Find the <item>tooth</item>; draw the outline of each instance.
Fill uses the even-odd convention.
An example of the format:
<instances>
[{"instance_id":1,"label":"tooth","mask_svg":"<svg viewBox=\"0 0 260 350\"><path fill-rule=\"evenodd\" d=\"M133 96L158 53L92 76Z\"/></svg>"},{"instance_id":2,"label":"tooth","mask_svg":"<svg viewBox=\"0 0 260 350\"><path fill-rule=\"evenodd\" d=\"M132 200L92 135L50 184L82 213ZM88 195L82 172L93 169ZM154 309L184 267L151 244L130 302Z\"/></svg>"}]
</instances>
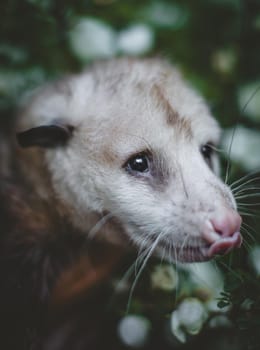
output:
<instances>
[{"instance_id":1,"label":"tooth","mask_svg":"<svg viewBox=\"0 0 260 350\"><path fill-rule=\"evenodd\" d=\"M208 228L210 231L214 231L214 228L210 220L207 220L205 223Z\"/></svg>"},{"instance_id":2,"label":"tooth","mask_svg":"<svg viewBox=\"0 0 260 350\"><path fill-rule=\"evenodd\" d=\"M220 239L219 233L218 235L216 232L212 231L210 233L209 231L209 236L212 241L214 242Z\"/></svg>"},{"instance_id":3,"label":"tooth","mask_svg":"<svg viewBox=\"0 0 260 350\"><path fill-rule=\"evenodd\" d=\"M220 239L219 233L218 235L215 231L206 231L203 236L205 240L209 243L213 243Z\"/></svg>"}]
</instances>

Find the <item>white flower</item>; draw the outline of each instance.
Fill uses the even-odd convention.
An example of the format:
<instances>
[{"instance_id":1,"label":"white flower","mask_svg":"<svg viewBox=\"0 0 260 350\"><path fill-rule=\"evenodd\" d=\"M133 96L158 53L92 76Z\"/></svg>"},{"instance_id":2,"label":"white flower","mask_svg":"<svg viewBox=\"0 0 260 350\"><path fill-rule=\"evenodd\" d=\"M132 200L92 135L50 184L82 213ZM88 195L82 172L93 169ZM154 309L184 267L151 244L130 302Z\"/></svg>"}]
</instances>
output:
<instances>
[{"instance_id":1,"label":"white flower","mask_svg":"<svg viewBox=\"0 0 260 350\"><path fill-rule=\"evenodd\" d=\"M207 313L204 306L198 299L192 298L188 298L181 303L178 308L178 317L180 322L185 328L188 332L190 334L197 334L200 330L201 329L203 324L207 317Z\"/></svg>"},{"instance_id":2,"label":"white flower","mask_svg":"<svg viewBox=\"0 0 260 350\"><path fill-rule=\"evenodd\" d=\"M149 320L144 317L143 317L136 315L128 315L121 319L119 324L118 327L118 333L119 337L124 344L130 347L134 348L138 348L144 346L148 338L149 333L151 326Z\"/></svg>"},{"instance_id":3,"label":"white flower","mask_svg":"<svg viewBox=\"0 0 260 350\"><path fill-rule=\"evenodd\" d=\"M83 61L86 61L90 59L103 58L108 58L114 56L116 53L116 33L111 27L100 21L92 18L86 17L79 18L69 35L71 49L75 54L75 55Z\"/></svg>"},{"instance_id":4,"label":"white flower","mask_svg":"<svg viewBox=\"0 0 260 350\"><path fill-rule=\"evenodd\" d=\"M232 325L231 321L226 317L228 316L222 315L215 315L209 322L209 327L214 328L224 327L227 328L231 326Z\"/></svg>"},{"instance_id":5,"label":"white flower","mask_svg":"<svg viewBox=\"0 0 260 350\"><path fill-rule=\"evenodd\" d=\"M260 132L256 130L251 130L246 128L241 125L237 125L235 128L229 129L224 132L222 144L227 153L231 158L234 161L240 162L242 166L246 169L250 171L257 169L260 165L260 155L259 151L260 147ZM231 146L231 153L230 150L230 144Z\"/></svg>"},{"instance_id":6,"label":"white flower","mask_svg":"<svg viewBox=\"0 0 260 350\"><path fill-rule=\"evenodd\" d=\"M194 284L199 285L201 289L205 289L210 295L212 299L219 296L219 294L223 289L223 278L222 274L218 268L211 262L203 262L205 263L191 264L185 264L186 269L188 269L191 276L191 280L192 280Z\"/></svg>"},{"instance_id":7,"label":"white flower","mask_svg":"<svg viewBox=\"0 0 260 350\"><path fill-rule=\"evenodd\" d=\"M173 266L171 265L157 265L151 275L151 279L152 287L154 288L161 289L166 291L170 291L174 290L177 286L178 282L178 275Z\"/></svg>"},{"instance_id":8,"label":"white flower","mask_svg":"<svg viewBox=\"0 0 260 350\"><path fill-rule=\"evenodd\" d=\"M154 41L154 34L151 28L146 25L141 24L137 24L127 28L121 31L118 36L117 43L118 50L123 53L130 55L138 55L146 53L152 48Z\"/></svg>"},{"instance_id":9,"label":"white flower","mask_svg":"<svg viewBox=\"0 0 260 350\"><path fill-rule=\"evenodd\" d=\"M178 316L178 312L176 311L174 311L171 316L170 324L172 333L181 343L185 343L187 339L187 335L182 326L180 323L179 317Z\"/></svg>"},{"instance_id":10,"label":"white flower","mask_svg":"<svg viewBox=\"0 0 260 350\"><path fill-rule=\"evenodd\" d=\"M141 11L141 16L146 20L152 23L153 25L161 27L168 27L174 29L179 29L183 27L187 22L188 16L188 12L182 7L176 4L160 1L153 1Z\"/></svg>"},{"instance_id":11,"label":"white flower","mask_svg":"<svg viewBox=\"0 0 260 350\"><path fill-rule=\"evenodd\" d=\"M171 328L172 332L180 342L185 342L188 334L190 335L194 335L199 333L202 327L208 316L208 314L202 302L195 298L189 298L184 300L172 314L171 317Z\"/></svg>"},{"instance_id":12,"label":"white flower","mask_svg":"<svg viewBox=\"0 0 260 350\"><path fill-rule=\"evenodd\" d=\"M228 74L233 71L234 68L236 63L236 57L235 52L230 49L225 49L227 50L220 50L215 52L212 57L212 64L214 69L219 72L223 74Z\"/></svg>"},{"instance_id":13,"label":"white flower","mask_svg":"<svg viewBox=\"0 0 260 350\"><path fill-rule=\"evenodd\" d=\"M253 247L251 251L250 250L249 258L250 262L252 265L254 269L258 276L260 276L260 246L258 245L254 247Z\"/></svg>"},{"instance_id":14,"label":"white flower","mask_svg":"<svg viewBox=\"0 0 260 350\"><path fill-rule=\"evenodd\" d=\"M259 80L250 83L241 87L238 92L238 101L241 111L244 109L244 113L249 117L254 120L259 121L260 119L260 82Z\"/></svg>"}]
</instances>

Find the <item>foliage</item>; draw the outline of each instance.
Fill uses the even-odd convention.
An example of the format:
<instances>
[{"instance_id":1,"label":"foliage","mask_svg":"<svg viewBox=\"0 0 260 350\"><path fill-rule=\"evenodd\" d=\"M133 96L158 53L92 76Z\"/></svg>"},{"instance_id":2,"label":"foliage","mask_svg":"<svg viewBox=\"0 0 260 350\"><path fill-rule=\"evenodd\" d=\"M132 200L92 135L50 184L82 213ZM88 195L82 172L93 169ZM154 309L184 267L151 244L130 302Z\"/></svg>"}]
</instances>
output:
<instances>
[{"instance_id":1,"label":"foliage","mask_svg":"<svg viewBox=\"0 0 260 350\"><path fill-rule=\"evenodd\" d=\"M217 117L224 128L230 128L237 124L247 129L246 140L255 137L255 142L249 147L247 142L243 142L243 151L238 158L234 157L230 173L231 178L237 178L252 170L259 169L260 157L254 157L251 163L247 161L253 152L259 153L260 125L260 93L257 89L260 85L260 4L258 0L199 0L195 1L181 0L131 0L126 1L112 0L7 0L0 3L0 56L1 60L0 75L0 108L2 122L8 122L22 94L49 79L53 79L66 73L78 71L94 59L128 54L133 55L161 55L178 65L190 81L208 100L213 112ZM202 350L208 346L214 349L258 349L260 345L259 327L260 323L260 280L249 259L251 247L259 243L259 220L250 217L245 223L253 227L254 231L245 226L245 249L217 262L225 278L225 288L219 300L219 310L212 312L199 336L189 334L187 349L197 342ZM195 288L190 271L179 268L179 277L182 281L181 291L176 292L151 288L150 276L155 262L151 262L134 291L130 312L134 314L143 315L152 322L152 334L149 347L174 348L181 345L163 326L168 323L159 320L169 320L171 314L185 298L194 297L204 303L209 299L203 285ZM230 322L227 327L221 326L213 329L209 327L212 317L221 314L221 308L229 306L229 310L225 312ZM125 292L116 301L116 314L118 319L123 315L129 294ZM253 216L260 212L256 201L246 203L243 208L252 209ZM80 30L92 30L88 36L88 41L84 43ZM253 194L256 190L250 188L254 182L247 183L249 193ZM237 137L237 149L243 140ZM227 140L228 150L233 131ZM229 156L236 155L235 149ZM136 38L141 40L138 47ZM77 27L81 23L85 24Z\"/></svg>"}]
</instances>

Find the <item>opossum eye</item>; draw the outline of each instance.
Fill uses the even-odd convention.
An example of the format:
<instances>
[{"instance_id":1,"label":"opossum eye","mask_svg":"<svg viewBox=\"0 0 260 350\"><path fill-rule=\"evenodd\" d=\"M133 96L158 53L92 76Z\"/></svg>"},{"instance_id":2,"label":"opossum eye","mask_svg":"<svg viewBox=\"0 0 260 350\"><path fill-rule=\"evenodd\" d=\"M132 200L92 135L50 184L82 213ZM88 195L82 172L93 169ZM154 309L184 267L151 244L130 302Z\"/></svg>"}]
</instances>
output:
<instances>
[{"instance_id":1,"label":"opossum eye","mask_svg":"<svg viewBox=\"0 0 260 350\"><path fill-rule=\"evenodd\" d=\"M142 153L135 155L128 160L125 165L126 170L130 172L139 173L145 173L149 171L149 161L148 157L145 153Z\"/></svg>"},{"instance_id":2,"label":"opossum eye","mask_svg":"<svg viewBox=\"0 0 260 350\"><path fill-rule=\"evenodd\" d=\"M212 156L214 151L213 146L211 143L206 143L208 144L203 145L200 150L203 157L209 166L210 167L212 168Z\"/></svg>"}]
</instances>

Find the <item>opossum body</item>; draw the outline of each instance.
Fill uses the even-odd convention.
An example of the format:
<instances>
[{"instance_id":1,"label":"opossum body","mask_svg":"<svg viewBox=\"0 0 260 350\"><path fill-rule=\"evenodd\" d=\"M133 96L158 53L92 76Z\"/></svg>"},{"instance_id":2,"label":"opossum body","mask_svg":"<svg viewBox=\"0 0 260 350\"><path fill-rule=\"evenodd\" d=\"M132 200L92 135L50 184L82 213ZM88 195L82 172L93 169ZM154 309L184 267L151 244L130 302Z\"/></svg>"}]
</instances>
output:
<instances>
[{"instance_id":1,"label":"opossum body","mask_svg":"<svg viewBox=\"0 0 260 350\"><path fill-rule=\"evenodd\" d=\"M34 261L34 273L45 287L41 287L41 297L46 301L65 260L67 265L70 257L76 254L87 239L125 247L130 244L136 247L164 257L169 260L189 261L204 261L241 245L240 226L241 220L236 211L236 205L230 189L218 178L218 160L214 150L219 141L220 129L203 100L183 80L178 71L165 62L157 59L144 60L121 59L97 64L81 74L72 76L39 89L24 107L17 119L17 141L15 168L20 180L2 188L2 198L8 198L9 208L4 210L13 223L6 230L4 243L6 260L15 255L23 262ZM51 253L55 261L54 267L49 274L44 257L47 251L50 266L49 247L53 248L53 241L56 248ZM59 242L64 242L69 235L68 244L59 249ZM38 255L35 246L44 246Z\"/></svg>"}]
</instances>

